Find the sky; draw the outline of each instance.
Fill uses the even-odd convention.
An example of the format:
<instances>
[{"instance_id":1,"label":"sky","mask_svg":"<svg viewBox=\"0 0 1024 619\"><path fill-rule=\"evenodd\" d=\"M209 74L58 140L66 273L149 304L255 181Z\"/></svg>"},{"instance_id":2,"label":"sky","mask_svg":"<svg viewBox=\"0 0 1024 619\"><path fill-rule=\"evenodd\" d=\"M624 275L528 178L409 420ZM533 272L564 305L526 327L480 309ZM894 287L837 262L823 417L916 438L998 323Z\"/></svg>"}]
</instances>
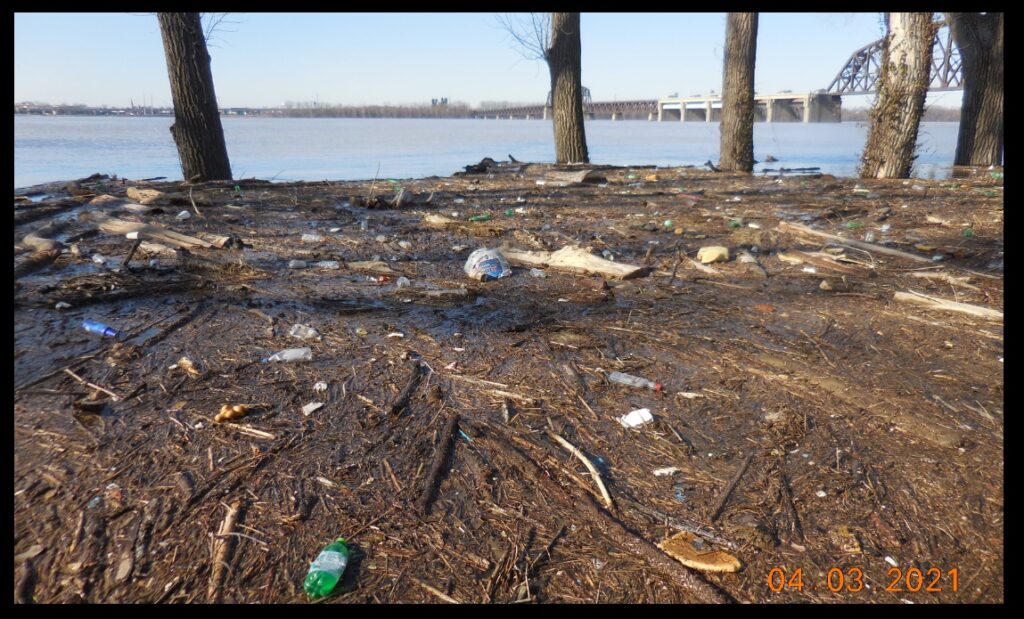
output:
<instances>
[{"instance_id":1,"label":"sky","mask_svg":"<svg viewBox=\"0 0 1024 619\"><path fill-rule=\"evenodd\" d=\"M543 61L525 58L493 13L230 13L209 43L219 107L278 107L288 102L317 101L324 105L424 104L441 97L475 106L488 101L540 103L548 96L549 74ZM172 101L156 14L132 13L15 13L14 101L125 107L132 103L170 107ZM721 92L725 13L583 13L581 18L582 80L595 101L652 99L677 93L681 96ZM764 95L785 90L800 92L827 88L853 51L883 36L880 13L760 13L754 90ZM929 105L960 107L961 91L929 95ZM865 107L871 104L870 97L844 97L843 107Z\"/></svg>"}]
</instances>

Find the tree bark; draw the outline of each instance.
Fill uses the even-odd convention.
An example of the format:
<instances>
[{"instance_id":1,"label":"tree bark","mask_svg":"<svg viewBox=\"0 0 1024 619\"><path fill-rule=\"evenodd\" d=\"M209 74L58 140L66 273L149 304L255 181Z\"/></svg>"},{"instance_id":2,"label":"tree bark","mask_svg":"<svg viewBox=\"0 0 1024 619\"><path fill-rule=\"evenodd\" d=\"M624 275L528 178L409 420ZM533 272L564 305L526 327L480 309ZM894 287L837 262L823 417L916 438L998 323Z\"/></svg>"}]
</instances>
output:
<instances>
[{"instance_id":1,"label":"tree bark","mask_svg":"<svg viewBox=\"0 0 1024 619\"><path fill-rule=\"evenodd\" d=\"M723 93L721 118L720 167L723 171L752 172L753 168L754 79L758 17L758 13L728 13L723 76Z\"/></svg>"},{"instance_id":2,"label":"tree bark","mask_svg":"<svg viewBox=\"0 0 1024 619\"><path fill-rule=\"evenodd\" d=\"M946 18L959 51L962 64L964 89L959 130L954 165L1002 165L1004 142L1003 134L1004 79L1004 19L1002 13L947 13Z\"/></svg>"},{"instance_id":3,"label":"tree bark","mask_svg":"<svg viewBox=\"0 0 1024 619\"><path fill-rule=\"evenodd\" d=\"M157 13L165 52L176 122L170 128L178 152L184 179L188 181L230 180L232 176L215 94L210 62L199 13Z\"/></svg>"},{"instance_id":4,"label":"tree bark","mask_svg":"<svg viewBox=\"0 0 1024 619\"><path fill-rule=\"evenodd\" d=\"M581 77L580 13L552 13L550 45L546 55L551 81L552 104L556 157L557 163L589 163L584 126Z\"/></svg>"},{"instance_id":5,"label":"tree bark","mask_svg":"<svg viewBox=\"0 0 1024 619\"><path fill-rule=\"evenodd\" d=\"M919 126L929 85L933 45L937 27L930 13L890 13L888 23L888 30L884 45L883 60L878 81L878 96L870 115L870 129L862 160L860 176L864 178L909 178L914 160Z\"/></svg>"}]
</instances>

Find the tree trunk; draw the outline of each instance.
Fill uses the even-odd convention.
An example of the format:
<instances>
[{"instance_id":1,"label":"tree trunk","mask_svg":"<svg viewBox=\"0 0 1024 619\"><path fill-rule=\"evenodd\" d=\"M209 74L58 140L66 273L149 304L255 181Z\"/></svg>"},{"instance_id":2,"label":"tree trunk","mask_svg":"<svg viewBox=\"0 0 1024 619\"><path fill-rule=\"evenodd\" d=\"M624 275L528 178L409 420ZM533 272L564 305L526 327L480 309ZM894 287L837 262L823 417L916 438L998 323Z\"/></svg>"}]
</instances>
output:
<instances>
[{"instance_id":1,"label":"tree trunk","mask_svg":"<svg viewBox=\"0 0 1024 619\"><path fill-rule=\"evenodd\" d=\"M720 129L720 168L725 171L752 172L753 168L754 81L758 13L729 13L727 20L723 82L722 107Z\"/></svg>"},{"instance_id":2,"label":"tree trunk","mask_svg":"<svg viewBox=\"0 0 1024 619\"><path fill-rule=\"evenodd\" d=\"M1004 54L1003 39L1004 21L1002 13L947 13L946 18L959 51L962 63L964 89L954 165L1001 165L1003 160Z\"/></svg>"},{"instance_id":3,"label":"tree trunk","mask_svg":"<svg viewBox=\"0 0 1024 619\"><path fill-rule=\"evenodd\" d=\"M188 181L230 180L232 176L215 94L210 62L199 13L158 13L173 101L175 121L170 129L178 151L184 179Z\"/></svg>"},{"instance_id":4,"label":"tree trunk","mask_svg":"<svg viewBox=\"0 0 1024 619\"><path fill-rule=\"evenodd\" d=\"M552 111L557 163L587 163L589 160L585 137L581 79L580 13L553 13L551 23L551 37L546 56L551 79Z\"/></svg>"},{"instance_id":5,"label":"tree trunk","mask_svg":"<svg viewBox=\"0 0 1024 619\"><path fill-rule=\"evenodd\" d=\"M870 129L862 160L860 176L864 178L909 178L915 155L918 130L929 85L934 39L937 28L930 13L890 13L888 23L888 32L885 40L882 65L878 81L878 96L870 115Z\"/></svg>"}]
</instances>

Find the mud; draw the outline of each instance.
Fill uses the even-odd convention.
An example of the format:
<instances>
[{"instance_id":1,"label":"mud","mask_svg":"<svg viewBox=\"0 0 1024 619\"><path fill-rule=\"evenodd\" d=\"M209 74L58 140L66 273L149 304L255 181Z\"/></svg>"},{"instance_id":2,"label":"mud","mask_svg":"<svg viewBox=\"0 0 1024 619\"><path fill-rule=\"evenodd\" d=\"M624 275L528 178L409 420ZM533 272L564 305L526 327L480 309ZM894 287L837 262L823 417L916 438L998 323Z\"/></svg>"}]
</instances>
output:
<instances>
[{"instance_id":1,"label":"mud","mask_svg":"<svg viewBox=\"0 0 1024 619\"><path fill-rule=\"evenodd\" d=\"M17 278L14 287L14 586L18 602L300 602L308 563L336 536L348 538L353 556L332 602L867 602L880 603L1003 602L1003 322L896 302L893 293L908 290L1001 311L1003 303L1003 198L1001 174L940 181L860 181L815 175L749 177L685 168L600 168L605 182L563 185L550 166L505 166L446 178L281 184L251 181L189 185L92 177L77 181L75 197L59 184L15 193L15 240L58 220L65 252ZM548 268L544 279L514 265L512 277L482 283L466 279L462 265L473 248L505 245L539 251L577 244L619 262L651 267L646 278L607 281ZM92 210L194 236L206 233L241 238L245 247L127 255L134 241L101 232L79 214ZM694 573L655 547L682 529L743 562L737 573ZM925 263L794 234L784 220L925 257ZM92 194L123 196L130 185L168 192L149 214L132 213L114 201L89 206ZM626 372L665 384L661 393L605 382L601 370ZM551 437L557 433L592 461L614 503L608 508L585 466ZM727 245L731 259L699 271L690 260L704 245ZM260 363L273 352L303 345L313 349L311 363ZM840 258L835 270L780 259L792 249ZM648 407L656 421L636 429L623 428L615 418ZM212 421L223 404L248 404L251 413L227 424ZM339 260L341 269L288 269L292 260ZM426 227L422 217L433 212L465 223L449 230ZM81 328L82 319L99 320L120 333L104 339ZM296 322L316 328L321 339L300 341L287 335ZM414 198L399 208L384 208L402 187ZM753 254L762 272L734 258L739 249ZM322 244L300 242L311 231L327 237ZM34 253L16 248L15 270ZM176 365L183 356L193 361L195 375ZM90 260L95 252L113 259L106 267ZM312 401L326 404L307 416L301 408Z\"/></svg>"}]
</instances>

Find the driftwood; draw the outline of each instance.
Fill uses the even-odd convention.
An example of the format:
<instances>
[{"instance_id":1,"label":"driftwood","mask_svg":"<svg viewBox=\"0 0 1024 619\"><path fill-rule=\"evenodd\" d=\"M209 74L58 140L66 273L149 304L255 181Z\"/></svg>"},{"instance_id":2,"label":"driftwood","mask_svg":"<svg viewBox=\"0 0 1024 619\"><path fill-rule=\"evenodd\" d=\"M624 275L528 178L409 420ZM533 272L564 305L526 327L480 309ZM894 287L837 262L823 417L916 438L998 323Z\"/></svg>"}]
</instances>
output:
<instances>
[{"instance_id":1,"label":"driftwood","mask_svg":"<svg viewBox=\"0 0 1024 619\"><path fill-rule=\"evenodd\" d=\"M409 380L404 388L395 399L388 409L389 415L397 415L406 407L420 380L421 374L421 367L418 362L414 361L410 364L411 374Z\"/></svg>"},{"instance_id":2,"label":"driftwood","mask_svg":"<svg viewBox=\"0 0 1024 619\"><path fill-rule=\"evenodd\" d=\"M928 279L938 279L946 282L952 285L959 286L976 291L981 290L977 287L969 283L969 277L956 277L943 272L920 272L912 272L906 274L912 277Z\"/></svg>"},{"instance_id":3,"label":"driftwood","mask_svg":"<svg viewBox=\"0 0 1024 619\"><path fill-rule=\"evenodd\" d=\"M16 279L41 269L52 263L60 254L59 250L54 249L34 252L15 267L14 272L14 278Z\"/></svg>"},{"instance_id":4,"label":"driftwood","mask_svg":"<svg viewBox=\"0 0 1024 619\"><path fill-rule=\"evenodd\" d=\"M152 189L142 189L135 187L128 187L126 191L128 198L138 201L141 205L147 205L162 198L165 194L160 191Z\"/></svg>"},{"instance_id":5,"label":"driftwood","mask_svg":"<svg viewBox=\"0 0 1024 619\"><path fill-rule=\"evenodd\" d=\"M83 214L80 218L97 224L102 231L114 234L126 234L130 232L137 232L141 235L145 235L176 247L185 248L192 248L196 247L211 248L213 244L198 238L181 234L164 228L158 225L127 221L107 216L96 212Z\"/></svg>"},{"instance_id":6,"label":"driftwood","mask_svg":"<svg viewBox=\"0 0 1024 619\"><path fill-rule=\"evenodd\" d=\"M713 521L717 519L733 491L747 469L753 457L753 451L745 458L734 476L723 490L710 515L709 520Z\"/></svg>"},{"instance_id":7,"label":"driftwood","mask_svg":"<svg viewBox=\"0 0 1024 619\"><path fill-rule=\"evenodd\" d=\"M464 222L440 215L434 214L429 214L424 216L423 223L428 227L451 230L470 235L483 236L501 236L505 231L500 227L488 224L490 222Z\"/></svg>"},{"instance_id":8,"label":"driftwood","mask_svg":"<svg viewBox=\"0 0 1024 619\"><path fill-rule=\"evenodd\" d=\"M218 603L222 602L222 585L224 580L226 568L234 545L232 535L241 511L241 501L236 501L229 509L214 540L211 573L211 578L208 589L209 602Z\"/></svg>"},{"instance_id":9,"label":"driftwood","mask_svg":"<svg viewBox=\"0 0 1024 619\"><path fill-rule=\"evenodd\" d=\"M447 420L439 438L439 443L426 478L426 482L422 492L416 503L416 509L420 515L425 515L429 510L431 499L443 469L448 459L454 440L455 431L460 417L457 413L453 413Z\"/></svg>"},{"instance_id":10,"label":"driftwood","mask_svg":"<svg viewBox=\"0 0 1024 619\"><path fill-rule=\"evenodd\" d=\"M549 432L549 436L555 440L585 465L595 483L598 487L604 500L606 508L613 509L613 502L597 470L587 457L577 448L559 435Z\"/></svg>"},{"instance_id":11,"label":"driftwood","mask_svg":"<svg viewBox=\"0 0 1024 619\"><path fill-rule=\"evenodd\" d=\"M892 256L929 264L934 263L931 259L867 242L847 238L816 230L803 225L785 221L780 221L777 228L779 231L805 235L829 240L837 243L859 248L867 251L880 253Z\"/></svg>"},{"instance_id":12,"label":"driftwood","mask_svg":"<svg viewBox=\"0 0 1024 619\"><path fill-rule=\"evenodd\" d=\"M69 222L64 221L60 222L52 222L30 233L23 237L20 244L36 251L55 250L63 249L64 244L58 241L52 240L46 237L60 232L69 226Z\"/></svg>"},{"instance_id":13,"label":"driftwood","mask_svg":"<svg viewBox=\"0 0 1024 619\"><path fill-rule=\"evenodd\" d=\"M1000 322L1003 322L1003 312L983 307L930 296L912 291L906 292L896 292L893 299L900 302L922 305L930 309L959 312Z\"/></svg>"},{"instance_id":14,"label":"driftwood","mask_svg":"<svg viewBox=\"0 0 1024 619\"><path fill-rule=\"evenodd\" d=\"M766 271L761 267L754 256L750 253L744 250L740 250L737 254L736 258L737 262L741 263L747 271L762 279L767 279L768 275Z\"/></svg>"},{"instance_id":15,"label":"driftwood","mask_svg":"<svg viewBox=\"0 0 1024 619\"><path fill-rule=\"evenodd\" d=\"M512 248L501 248L501 252L511 264L535 266L547 266L554 269L586 274L598 274L610 279L625 280L646 276L652 270L648 267L642 267L614 262L593 255L579 247L567 246L554 252L521 250Z\"/></svg>"},{"instance_id":16,"label":"driftwood","mask_svg":"<svg viewBox=\"0 0 1024 619\"><path fill-rule=\"evenodd\" d=\"M380 261L355 261L346 263L346 267L352 270L379 274L394 275L400 275L400 273L392 269L386 262Z\"/></svg>"},{"instance_id":17,"label":"driftwood","mask_svg":"<svg viewBox=\"0 0 1024 619\"><path fill-rule=\"evenodd\" d=\"M557 184L574 185L586 183L602 183L607 182L606 178L595 170L565 171L549 170L544 173L544 180Z\"/></svg>"},{"instance_id":18,"label":"driftwood","mask_svg":"<svg viewBox=\"0 0 1024 619\"><path fill-rule=\"evenodd\" d=\"M808 263L817 267L836 271L845 275L858 276L863 276L869 274L865 269L852 266L838 262L833 258L827 254L820 252L805 252L797 250L790 250L784 253L780 253L776 256L784 262L796 264Z\"/></svg>"},{"instance_id":19,"label":"driftwood","mask_svg":"<svg viewBox=\"0 0 1024 619\"><path fill-rule=\"evenodd\" d=\"M629 531L615 518L600 509L588 493L583 499L568 498L573 504L579 517L600 527L613 542L647 563L650 567L668 578L705 603L729 603L733 601L729 596L681 564L670 558L653 544ZM565 492L561 486L552 480L534 460L506 440L497 437L477 436L474 440L503 454L528 478L534 481L538 488L550 496L564 496ZM500 428L484 422L488 428L502 433Z\"/></svg>"}]
</instances>

